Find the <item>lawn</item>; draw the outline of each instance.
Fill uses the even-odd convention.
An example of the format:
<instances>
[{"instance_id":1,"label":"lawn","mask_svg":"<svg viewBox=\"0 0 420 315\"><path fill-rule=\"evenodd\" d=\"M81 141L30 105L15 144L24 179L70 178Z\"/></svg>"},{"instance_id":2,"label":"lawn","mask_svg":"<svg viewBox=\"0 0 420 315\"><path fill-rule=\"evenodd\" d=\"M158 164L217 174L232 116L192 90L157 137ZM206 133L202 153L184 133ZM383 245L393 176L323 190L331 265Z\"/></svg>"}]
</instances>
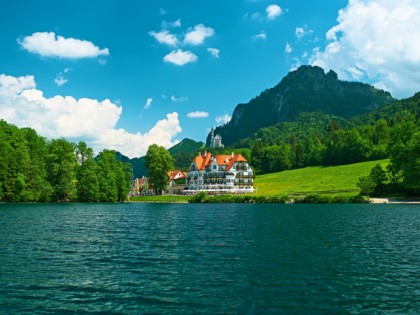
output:
<instances>
[{"instance_id":1,"label":"lawn","mask_svg":"<svg viewBox=\"0 0 420 315\"><path fill-rule=\"evenodd\" d=\"M325 166L309 167L300 169L284 171L283 172L260 175L255 178L254 185L256 189L256 194L265 196L272 195L292 194L301 193L336 193L341 195L346 194L354 194L358 192L357 184L359 177L369 175L371 169L379 162L384 169L390 160L381 160L379 161L373 161L357 163L348 165L334 166Z\"/></svg>"}]
</instances>

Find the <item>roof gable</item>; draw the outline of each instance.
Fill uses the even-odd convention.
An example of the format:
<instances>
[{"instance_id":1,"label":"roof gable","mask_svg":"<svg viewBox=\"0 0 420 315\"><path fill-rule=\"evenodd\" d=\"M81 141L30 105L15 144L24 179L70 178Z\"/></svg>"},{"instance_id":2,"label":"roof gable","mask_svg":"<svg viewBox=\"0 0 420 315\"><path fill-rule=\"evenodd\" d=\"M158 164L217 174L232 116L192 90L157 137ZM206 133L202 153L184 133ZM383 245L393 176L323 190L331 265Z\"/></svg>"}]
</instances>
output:
<instances>
[{"instance_id":1,"label":"roof gable","mask_svg":"<svg viewBox=\"0 0 420 315\"><path fill-rule=\"evenodd\" d=\"M234 163L239 162L247 162L247 161L241 154L229 155L223 155L223 154L212 156L212 154L208 152L207 152L203 155L199 155L194 158L193 163L197 164L197 169L200 170L205 170L205 168L211 165L214 160L219 166L226 166L226 170L230 170Z\"/></svg>"}]
</instances>

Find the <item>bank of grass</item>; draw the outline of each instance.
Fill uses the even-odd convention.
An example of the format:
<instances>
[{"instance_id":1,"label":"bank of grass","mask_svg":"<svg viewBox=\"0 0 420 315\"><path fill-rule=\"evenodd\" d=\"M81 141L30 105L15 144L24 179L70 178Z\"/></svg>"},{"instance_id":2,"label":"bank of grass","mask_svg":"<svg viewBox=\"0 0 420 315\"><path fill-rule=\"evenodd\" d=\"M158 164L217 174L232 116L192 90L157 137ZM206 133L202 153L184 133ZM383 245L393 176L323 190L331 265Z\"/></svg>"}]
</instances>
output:
<instances>
[{"instance_id":1,"label":"bank of grass","mask_svg":"<svg viewBox=\"0 0 420 315\"><path fill-rule=\"evenodd\" d=\"M130 197L130 202L137 202L156 203L185 203L189 202L190 196L176 195L157 195L153 196L136 196Z\"/></svg>"},{"instance_id":2,"label":"bank of grass","mask_svg":"<svg viewBox=\"0 0 420 315\"><path fill-rule=\"evenodd\" d=\"M185 202L202 203L354 203L367 202L359 194L357 183L360 177L369 175L372 168L378 163L384 168L389 164L389 160L380 160L337 166L323 166L311 167L268 174L257 176L254 181L255 193L242 195L211 195L201 192L193 196L184 196L172 195L131 197L131 201L138 202L187 203Z\"/></svg>"},{"instance_id":3,"label":"bank of grass","mask_svg":"<svg viewBox=\"0 0 420 315\"><path fill-rule=\"evenodd\" d=\"M389 164L389 160L381 160L377 161L371 161L339 166L321 166L311 167L268 174L257 176L254 181L254 186L256 189L255 195L260 196L285 195L304 195L313 194L338 196L352 196L358 193L357 182L361 176L367 176L375 165L379 163L384 168Z\"/></svg>"}]
</instances>

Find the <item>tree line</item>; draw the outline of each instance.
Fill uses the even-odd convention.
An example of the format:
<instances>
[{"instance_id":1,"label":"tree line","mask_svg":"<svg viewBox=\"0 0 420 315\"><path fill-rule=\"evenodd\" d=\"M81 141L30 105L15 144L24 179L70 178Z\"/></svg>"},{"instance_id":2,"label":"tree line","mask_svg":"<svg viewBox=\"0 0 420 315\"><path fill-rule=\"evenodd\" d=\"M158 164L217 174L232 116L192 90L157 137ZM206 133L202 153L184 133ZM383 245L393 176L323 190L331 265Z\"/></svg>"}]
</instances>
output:
<instances>
[{"instance_id":1,"label":"tree line","mask_svg":"<svg viewBox=\"0 0 420 315\"><path fill-rule=\"evenodd\" d=\"M114 151L106 150L100 152L98 156L94 157L93 150L82 141L76 144L62 138L49 140L39 135L31 128L18 128L0 119L0 201L7 202L67 202L71 201L88 202L114 202L126 200L130 189L132 174L132 169L130 164L118 161Z\"/></svg>"}]
</instances>

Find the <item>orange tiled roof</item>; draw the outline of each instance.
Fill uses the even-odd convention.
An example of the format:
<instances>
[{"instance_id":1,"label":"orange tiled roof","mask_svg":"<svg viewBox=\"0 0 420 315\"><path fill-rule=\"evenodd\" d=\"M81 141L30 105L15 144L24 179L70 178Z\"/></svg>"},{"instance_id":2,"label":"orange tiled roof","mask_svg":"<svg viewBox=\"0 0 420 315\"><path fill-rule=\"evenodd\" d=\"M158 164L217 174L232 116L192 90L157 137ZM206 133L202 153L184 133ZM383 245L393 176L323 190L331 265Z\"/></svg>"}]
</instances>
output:
<instances>
[{"instance_id":1,"label":"orange tiled roof","mask_svg":"<svg viewBox=\"0 0 420 315\"><path fill-rule=\"evenodd\" d=\"M186 178L186 173L179 170L175 170L173 171L169 171L168 173L169 177L169 181L171 181L175 179L175 178L178 179L182 179ZM179 176L178 177L178 178L175 177Z\"/></svg>"},{"instance_id":2,"label":"orange tiled roof","mask_svg":"<svg viewBox=\"0 0 420 315\"><path fill-rule=\"evenodd\" d=\"M237 162L247 162L247 160L240 154L235 154L234 156L230 155L216 155L213 157L217 160L216 161L219 166L226 166L226 170L230 170L234 163ZM211 153L208 153L205 155L196 156L193 161L194 162L196 163L198 170L205 170L206 166L210 166L212 162L211 157L212 157Z\"/></svg>"},{"instance_id":3,"label":"orange tiled roof","mask_svg":"<svg viewBox=\"0 0 420 315\"><path fill-rule=\"evenodd\" d=\"M207 165L210 164L212 154L208 152L207 153L199 156L196 156L193 161L194 162L196 163L197 167L197 169L202 170L204 170Z\"/></svg>"},{"instance_id":4,"label":"orange tiled roof","mask_svg":"<svg viewBox=\"0 0 420 315\"><path fill-rule=\"evenodd\" d=\"M226 170L230 170L232 166L233 166L235 162L247 162L247 160L240 154L235 154L233 158L231 158L227 167Z\"/></svg>"}]
</instances>

